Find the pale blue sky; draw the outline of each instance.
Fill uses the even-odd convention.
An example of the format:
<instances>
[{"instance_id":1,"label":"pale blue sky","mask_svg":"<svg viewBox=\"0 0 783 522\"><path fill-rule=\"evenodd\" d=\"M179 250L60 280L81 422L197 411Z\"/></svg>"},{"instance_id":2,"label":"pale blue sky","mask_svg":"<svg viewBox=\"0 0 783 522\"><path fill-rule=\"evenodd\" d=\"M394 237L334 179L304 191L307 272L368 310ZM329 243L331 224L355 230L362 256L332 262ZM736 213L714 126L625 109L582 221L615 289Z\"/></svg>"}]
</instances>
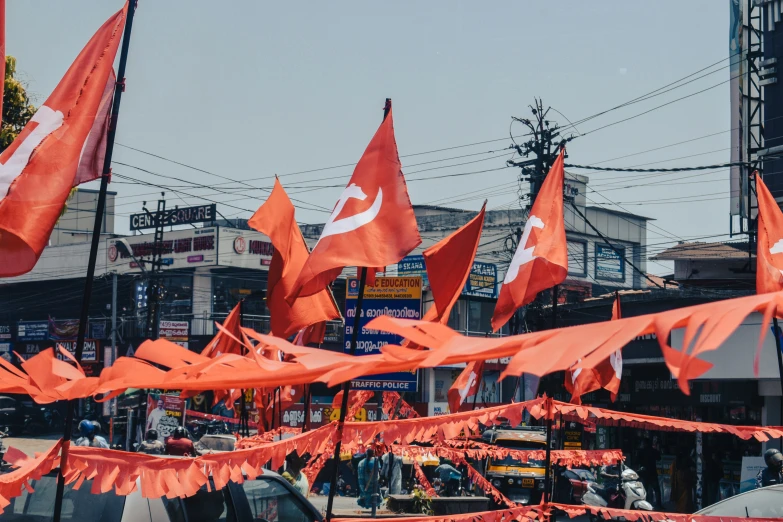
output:
<instances>
[{"instance_id":1,"label":"pale blue sky","mask_svg":"<svg viewBox=\"0 0 783 522\"><path fill-rule=\"evenodd\" d=\"M397 140L401 156L508 136L510 115L529 116L527 106L536 95L574 121L634 98L728 57L729 0L493 2L298 2L141 0L135 21L117 141L260 187L269 187L275 172L294 198L331 209L341 189L331 188L296 194L295 183L311 180L313 185L344 185L352 168L348 167L290 177L286 173L356 162L380 121L384 97L393 97ZM89 37L122 3L114 0L7 0L7 47L39 102L43 102ZM671 176L650 178L662 184L628 189L606 184L626 174L591 173L591 183L604 195L634 212L658 219L647 240L657 245L672 238L728 233L728 172L679 180ZM569 147L570 163L589 164L730 129L728 83L715 89L574 141ZM416 170L484 159L485 155L404 168L414 204L436 203L478 210L484 197L479 191L491 192L490 209L512 204L516 196L515 169L427 181L412 179L503 167L506 158L499 152L480 162L414 174ZM729 132L717 136L605 164L630 166L654 161L660 167L728 162ZM578 127L585 132L729 79L728 67L710 76L656 98L608 114ZM227 181L118 147L115 160L213 187ZM142 199L155 199L152 188L117 183L118 231L127 231L126 214L140 209ZM245 188L236 196L214 194L215 190L182 188L187 192L252 210L264 201L264 191ZM405 165L504 148L510 142L504 141L402 159ZM117 173L160 184L183 185L123 166L114 166ZM698 196L709 201L669 204L634 204L638 201ZM298 221L323 222L325 212L298 210ZM250 213L219 205L226 217L247 217ZM170 192L166 199L181 206L184 202ZM650 264L650 272L665 273L664 266ZM565 125L567 121L552 112L549 117ZM663 185L678 181L705 181L701 183ZM189 205L204 201L182 196ZM601 196L591 192L588 197L603 203ZM695 158L671 159L705 152Z\"/></svg>"}]
</instances>

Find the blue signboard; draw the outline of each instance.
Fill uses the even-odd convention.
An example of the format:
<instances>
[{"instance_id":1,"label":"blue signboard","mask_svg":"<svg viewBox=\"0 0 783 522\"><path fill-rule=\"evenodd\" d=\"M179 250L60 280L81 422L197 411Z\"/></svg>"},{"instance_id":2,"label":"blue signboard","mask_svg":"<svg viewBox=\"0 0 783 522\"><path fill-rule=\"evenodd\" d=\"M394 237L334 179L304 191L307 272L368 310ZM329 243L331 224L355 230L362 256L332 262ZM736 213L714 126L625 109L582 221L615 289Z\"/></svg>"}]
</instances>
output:
<instances>
[{"instance_id":1,"label":"blue signboard","mask_svg":"<svg viewBox=\"0 0 783 522\"><path fill-rule=\"evenodd\" d=\"M21 321L18 323L17 340L22 341L30 341L45 340L49 339L49 322L45 320L46 321Z\"/></svg>"},{"instance_id":2,"label":"blue signboard","mask_svg":"<svg viewBox=\"0 0 783 522\"><path fill-rule=\"evenodd\" d=\"M360 332L358 333L356 355L367 355L380 353L381 348L388 344L399 344L402 340L399 336L376 330L367 330L365 325L377 316L388 315L399 318L421 319L421 296L422 282L420 277L408 277L377 277L374 286L366 286L364 294L362 316L359 322ZM415 371L380 374L362 377L351 382L352 389L383 391L397 391L401 392L417 390L417 375ZM350 346L355 320L359 281L355 278L349 278L347 283L344 346L345 353L350 353Z\"/></svg>"},{"instance_id":3,"label":"blue signboard","mask_svg":"<svg viewBox=\"0 0 783 522\"><path fill-rule=\"evenodd\" d=\"M494 264L474 261L471 272L462 293L464 295L478 297L497 298L497 266ZM422 277L424 287L429 287L429 285L424 258L421 254L404 257L397 265L397 271L398 275L418 275Z\"/></svg>"},{"instance_id":4,"label":"blue signboard","mask_svg":"<svg viewBox=\"0 0 783 522\"><path fill-rule=\"evenodd\" d=\"M625 279L623 258L622 254L624 250L622 247L617 248L607 245L595 244L595 277L599 279L621 281Z\"/></svg>"}]
</instances>

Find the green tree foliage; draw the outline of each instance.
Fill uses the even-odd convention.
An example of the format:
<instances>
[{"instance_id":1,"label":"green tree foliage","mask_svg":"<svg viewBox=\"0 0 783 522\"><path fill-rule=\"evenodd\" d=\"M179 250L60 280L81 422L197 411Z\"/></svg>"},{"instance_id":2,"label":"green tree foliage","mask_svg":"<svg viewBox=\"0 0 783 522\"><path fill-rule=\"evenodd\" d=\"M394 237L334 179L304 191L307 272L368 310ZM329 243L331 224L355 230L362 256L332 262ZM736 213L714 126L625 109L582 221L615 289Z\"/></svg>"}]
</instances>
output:
<instances>
[{"instance_id":1,"label":"green tree foliage","mask_svg":"<svg viewBox=\"0 0 783 522\"><path fill-rule=\"evenodd\" d=\"M23 83L16 76L16 58L7 55L4 85L2 115L2 125L0 129L0 152L6 149L13 141L32 117L36 110L30 101Z\"/></svg>"}]
</instances>

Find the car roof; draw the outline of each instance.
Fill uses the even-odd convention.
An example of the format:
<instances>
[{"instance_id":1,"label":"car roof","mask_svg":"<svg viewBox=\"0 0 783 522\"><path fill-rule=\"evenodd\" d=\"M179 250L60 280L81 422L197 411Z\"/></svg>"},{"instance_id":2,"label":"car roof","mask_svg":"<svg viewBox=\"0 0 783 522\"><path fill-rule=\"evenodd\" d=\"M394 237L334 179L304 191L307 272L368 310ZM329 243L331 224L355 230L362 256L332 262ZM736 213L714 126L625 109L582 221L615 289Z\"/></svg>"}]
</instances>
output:
<instances>
[{"instance_id":1,"label":"car roof","mask_svg":"<svg viewBox=\"0 0 783 522\"><path fill-rule=\"evenodd\" d=\"M774 485L744 492L716 503L695 513L700 515L731 516L745 518L749 517L760 518L775 518L783 516L783 485Z\"/></svg>"}]
</instances>

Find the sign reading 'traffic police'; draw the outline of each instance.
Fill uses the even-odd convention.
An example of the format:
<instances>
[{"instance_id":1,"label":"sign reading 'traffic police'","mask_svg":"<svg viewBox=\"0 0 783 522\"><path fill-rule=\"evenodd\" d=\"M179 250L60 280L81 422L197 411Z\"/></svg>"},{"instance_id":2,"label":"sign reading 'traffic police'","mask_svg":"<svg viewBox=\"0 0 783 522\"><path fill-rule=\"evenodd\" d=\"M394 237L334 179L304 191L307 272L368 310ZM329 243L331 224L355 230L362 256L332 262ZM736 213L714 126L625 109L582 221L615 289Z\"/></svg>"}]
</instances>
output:
<instances>
[{"instance_id":1,"label":"sign reading 'traffic police'","mask_svg":"<svg viewBox=\"0 0 783 522\"><path fill-rule=\"evenodd\" d=\"M163 226L171 226L175 225L208 222L214 221L216 216L216 204L209 204L183 208L175 208L162 212L163 216ZM156 228L157 212L134 214L130 215L130 229L132 231L145 229Z\"/></svg>"},{"instance_id":2,"label":"sign reading 'traffic police'","mask_svg":"<svg viewBox=\"0 0 783 522\"><path fill-rule=\"evenodd\" d=\"M416 275L407 277L376 277L375 286L365 286L362 315L357 322L355 317L359 283L358 278L349 278L347 282L344 342L344 352L350 353L350 342L354 327L360 328L358 338L356 355L367 355L380 353L382 347L388 344L398 344L403 340L398 336L385 332L369 329L365 326L374 318L383 315L400 318L421 319L421 297L422 279ZM379 391L417 391L417 375L415 371L387 373L361 377L352 381L352 388Z\"/></svg>"}]
</instances>

